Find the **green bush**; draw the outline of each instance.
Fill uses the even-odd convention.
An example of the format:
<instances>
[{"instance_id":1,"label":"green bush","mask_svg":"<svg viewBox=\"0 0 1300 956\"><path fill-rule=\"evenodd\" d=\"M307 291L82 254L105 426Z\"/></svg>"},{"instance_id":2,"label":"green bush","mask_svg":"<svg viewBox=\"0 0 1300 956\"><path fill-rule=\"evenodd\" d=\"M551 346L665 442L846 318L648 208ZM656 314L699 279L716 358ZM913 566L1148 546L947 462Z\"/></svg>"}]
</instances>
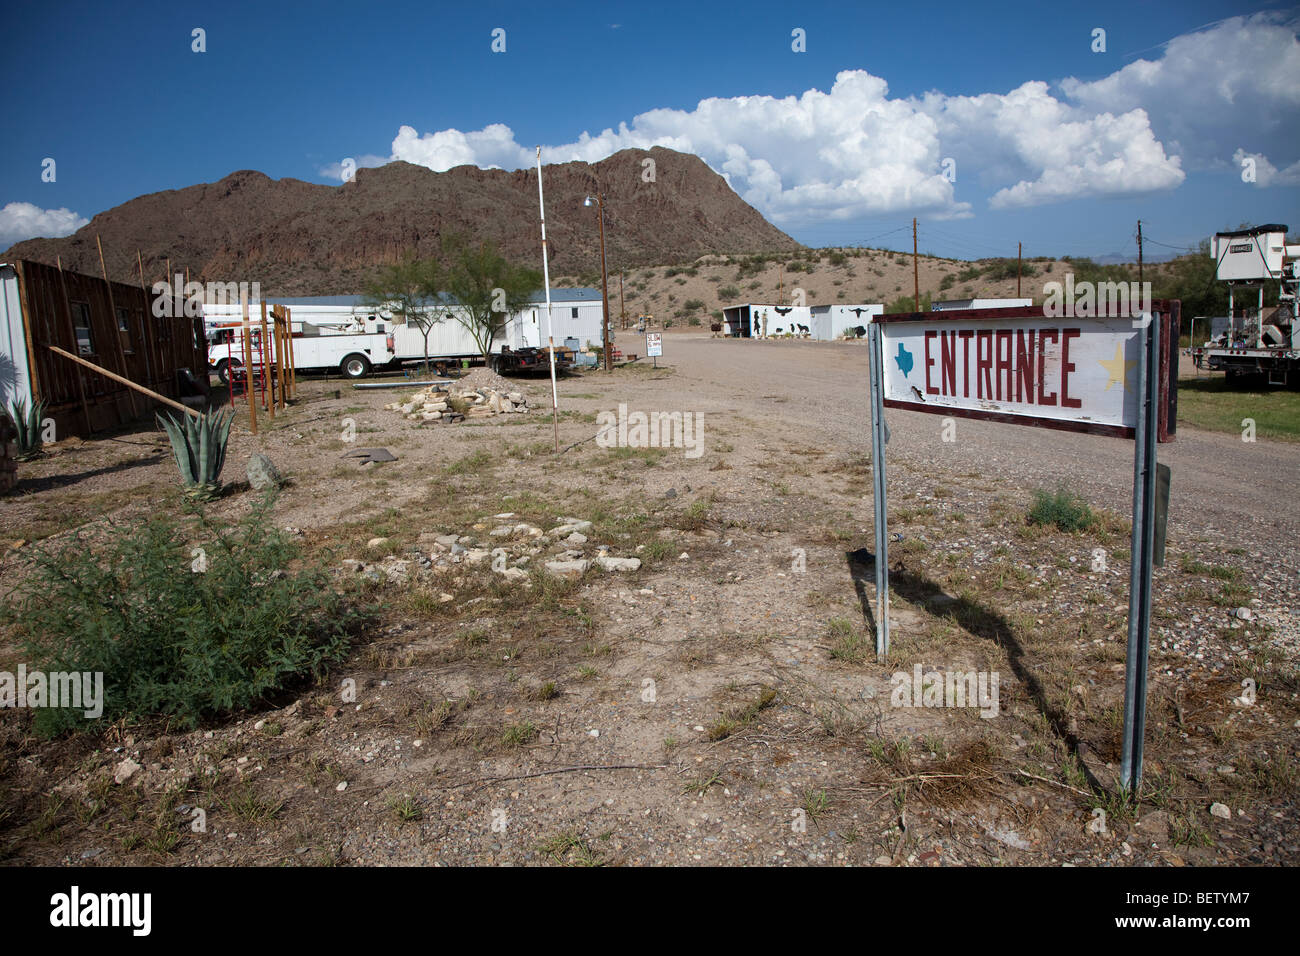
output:
<instances>
[{"instance_id":1,"label":"green bush","mask_svg":"<svg viewBox=\"0 0 1300 956\"><path fill-rule=\"evenodd\" d=\"M720 299L728 301L737 299L740 295L740 290L734 285L728 285L718 289L718 294Z\"/></svg>"},{"instance_id":2,"label":"green bush","mask_svg":"<svg viewBox=\"0 0 1300 956\"><path fill-rule=\"evenodd\" d=\"M1093 526L1098 520L1088 505L1079 497L1064 489L1058 489L1054 494L1041 489L1035 492L1033 502L1027 514L1028 524L1051 525L1064 532L1084 531Z\"/></svg>"},{"instance_id":3,"label":"green bush","mask_svg":"<svg viewBox=\"0 0 1300 956\"><path fill-rule=\"evenodd\" d=\"M322 672L346 653L350 632L364 616L348 607L323 566L303 559L297 546L270 522L273 495L266 496L236 525L218 525L196 508L189 523L161 515L114 531L102 545L80 534L59 550L34 549L30 577L0 612L0 618L15 626L31 670L103 673L103 720L165 716L181 728L262 703L268 696ZM46 708L35 710L35 729L48 735L88 727L82 710Z\"/></svg>"},{"instance_id":4,"label":"green bush","mask_svg":"<svg viewBox=\"0 0 1300 956\"><path fill-rule=\"evenodd\" d=\"M684 308L687 310L702 310L706 308L706 304L703 300L697 299L688 299L684 304Z\"/></svg>"}]
</instances>

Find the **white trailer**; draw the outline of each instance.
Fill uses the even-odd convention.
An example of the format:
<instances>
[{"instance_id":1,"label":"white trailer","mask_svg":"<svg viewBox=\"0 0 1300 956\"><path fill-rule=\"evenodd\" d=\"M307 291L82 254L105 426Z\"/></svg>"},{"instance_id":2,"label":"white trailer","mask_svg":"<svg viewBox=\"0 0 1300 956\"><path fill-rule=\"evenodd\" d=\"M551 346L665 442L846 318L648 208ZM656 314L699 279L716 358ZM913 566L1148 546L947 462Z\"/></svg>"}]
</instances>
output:
<instances>
[{"instance_id":1,"label":"white trailer","mask_svg":"<svg viewBox=\"0 0 1300 956\"><path fill-rule=\"evenodd\" d=\"M869 325L873 316L883 314L884 304L869 304L847 305L835 304L810 307L812 323L811 336L815 340L832 341L851 335L852 330Z\"/></svg>"},{"instance_id":2,"label":"white trailer","mask_svg":"<svg viewBox=\"0 0 1300 956\"><path fill-rule=\"evenodd\" d=\"M423 363L426 353L424 331L359 296L276 298L275 303L289 308L296 347L301 336L375 334L392 336L393 361L400 366ZM576 338L579 348L601 343L602 300L598 289L552 289L552 326L557 349ZM442 317L429 328L427 353L430 361L445 364L479 361L483 353L469 329L455 317L460 309L452 302L438 309ZM546 348L548 327L544 294L538 293L524 308L508 316L503 329L491 344L490 355ZM205 322L210 328L242 323L242 304L221 303L204 306ZM260 325L260 301L249 304L250 323L255 328ZM221 355L213 355L213 365L224 358L224 346Z\"/></svg>"}]
</instances>

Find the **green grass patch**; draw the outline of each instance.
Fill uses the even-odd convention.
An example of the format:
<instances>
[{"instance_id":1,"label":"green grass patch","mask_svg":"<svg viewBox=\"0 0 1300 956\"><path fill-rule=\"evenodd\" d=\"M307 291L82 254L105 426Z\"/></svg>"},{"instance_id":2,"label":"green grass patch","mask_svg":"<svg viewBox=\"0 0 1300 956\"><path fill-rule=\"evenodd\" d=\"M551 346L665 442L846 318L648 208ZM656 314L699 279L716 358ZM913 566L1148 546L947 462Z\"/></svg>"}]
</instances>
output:
<instances>
[{"instance_id":1,"label":"green grass patch","mask_svg":"<svg viewBox=\"0 0 1300 956\"><path fill-rule=\"evenodd\" d=\"M1027 515L1027 520L1030 525L1052 526L1063 532L1074 532L1085 531L1094 526L1098 520L1087 503L1077 496L1065 489L1050 492L1040 489L1034 493L1034 498Z\"/></svg>"},{"instance_id":2,"label":"green grass patch","mask_svg":"<svg viewBox=\"0 0 1300 956\"><path fill-rule=\"evenodd\" d=\"M1178 418L1180 423L1212 431L1243 434L1247 426L1243 420L1254 420L1256 440L1300 441L1300 391L1281 388L1261 389L1230 388L1224 376L1217 374L1210 379L1181 379L1178 388Z\"/></svg>"}]
</instances>

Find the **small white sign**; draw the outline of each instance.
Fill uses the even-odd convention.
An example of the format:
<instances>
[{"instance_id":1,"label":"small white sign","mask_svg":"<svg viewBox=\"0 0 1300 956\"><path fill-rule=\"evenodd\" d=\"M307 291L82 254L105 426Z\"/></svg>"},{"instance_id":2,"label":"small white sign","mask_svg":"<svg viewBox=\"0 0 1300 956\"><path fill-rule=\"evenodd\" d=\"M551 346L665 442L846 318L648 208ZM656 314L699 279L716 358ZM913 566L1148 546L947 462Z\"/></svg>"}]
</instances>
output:
<instances>
[{"instance_id":1,"label":"small white sign","mask_svg":"<svg viewBox=\"0 0 1300 956\"><path fill-rule=\"evenodd\" d=\"M647 350L647 357L658 357L662 355L662 342L660 333L646 333Z\"/></svg>"}]
</instances>

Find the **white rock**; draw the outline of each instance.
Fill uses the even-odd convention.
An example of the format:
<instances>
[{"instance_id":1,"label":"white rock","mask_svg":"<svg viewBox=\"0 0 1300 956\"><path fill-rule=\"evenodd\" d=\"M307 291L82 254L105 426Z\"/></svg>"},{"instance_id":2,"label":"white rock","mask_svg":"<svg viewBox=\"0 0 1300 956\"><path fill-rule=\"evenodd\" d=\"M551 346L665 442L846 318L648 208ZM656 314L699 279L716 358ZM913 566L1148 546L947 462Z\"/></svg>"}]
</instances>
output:
<instances>
[{"instance_id":1,"label":"white rock","mask_svg":"<svg viewBox=\"0 0 1300 956\"><path fill-rule=\"evenodd\" d=\"M128 757L119 763L116 768L114 774L114 782L120 785L142 769L140 764Z\"/></svg>"},{"instance_id":2,"label":"white rock","mask_svg":"<svg viewBox=\"0 0 1300 956\"><path fill-rule=\"evenodd\" d=\"M557 561L549 561L545 563L546 569L554 574L565 576L579 576L587 571L590 566L591 562L584 559L577 560Z\"/></svg>"},{"instance_id":3,"label":"white rock","mask_svg":"<svg viewBox=\"0 0 1300 956\"><path fill-rule=\"evenodd\" d=\"M574 532L565 539L566 543L573 545L581 545L587 543L588 539L587 536L579 532Z\"/></svg>"},{"instance_id":4,"label":"white rock","mask_svg":"<svg viewBox=\"0 0 1300 956\"><path fill-rule=\"evenodd\" d=\"M627 572L639 570L641 563L639 558L621 558L602 555L596 558L597 563L605 570L611 572Z\"/></svg>"},{"instance_id":5,"label":"white rock","mask_svg":"<svg viewBox=\"0 0 1300 956\"><path fill-rule=\"evenodd\" d=\"M386 537L377 537L370 539L367 543L367 548L374 549L382 547L388 544L390 539Z\"/></svg>"},{"instance_id":6,"label":"white rock","mask_svg":"<svg viewBox=\"0 0 1300 956\"><path fill-rule=\"evenodd\" d=\"M1211 815L1223 819L1231 819L1232 815L1231 810L1226 805L1216 802L1211 805L1210 810Z\"/></svg>"}]
</instances>

